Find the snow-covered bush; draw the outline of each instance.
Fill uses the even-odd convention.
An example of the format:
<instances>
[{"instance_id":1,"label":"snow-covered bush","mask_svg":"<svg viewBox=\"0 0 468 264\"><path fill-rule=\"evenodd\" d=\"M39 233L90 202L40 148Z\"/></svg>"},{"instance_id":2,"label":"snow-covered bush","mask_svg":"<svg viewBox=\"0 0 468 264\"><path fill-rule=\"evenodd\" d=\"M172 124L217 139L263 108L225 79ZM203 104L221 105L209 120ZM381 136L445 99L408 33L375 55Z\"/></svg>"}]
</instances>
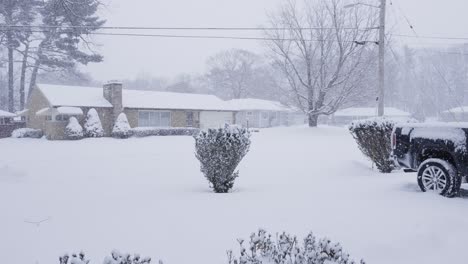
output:
<instances>
[{"instance_id":1,"label":"snow-covered bush","mask_svg":"<svg viewBox=\"0 0 468 264\"><path fill-rule=\"evenodd\" d=\"M42 130L38 129L26 128L20 128L13 131L11 137L16 138L41 138L43 137L43 133Z\"/></svg>"},{"instance_id":2,"label":"snow-covered bush","mask_svg":"<svg viewBox=\"0 0 468 264\"><path fill-rule=\"evenodd\" d=\"M243 128L229 128L211 129L201 132L195 137L196 155L201 164L201 171L210 183L210 185L216 193L226 193L233 187L234 181L238 176L238 171L235 172L237 166L249 150L250 144L250 134L248 130Z\"/></svg>"},{"instance_id":3,"label":"snow-covered bush","mask_svg":"<svg viewBox=\"0 0 468 264\"><path fill-rule=\"evenodd\" d=\"M374 163L379 171L383 173L390 173L394 168L394 164L390 157L391 151L391 135L395 122L389 119L383 118L373 118L375 119L370 119L354 121L349 127L350 132L356 141L360 150Z\"/></svg>"},{"instance_id":4,"label":"snow-covered bush","mask_svg":"<svg viewBox=\"0 0 468 264\"><path fill-rule=\"evenodd\" d=\"M138 128L133 128L131 131L133 136L137 137L158 136L192 136L196 135L201 131L197 128L178 127L170 128L146 127L136 127Z\"/></svg>"},{"instance_id":5,"label":"snow-covered bush","mask_svg":"<svg viewBox=\"0 0 468 264\"><path fill-rule=\"evenodd\" d=\"M350 259L350 255L343 250L342 246L338 243L332 243L330 239L326 238L317 239L311 232L300 242L297 237L284 233L278 234L274 237L261 228L258 232L251 234L248 246L244 245L244 240L238 240L240 247L240 257L235 257L231 251L228 251L228 263L231 264L321 264L356 264L354 260ZM363 264L365 263L362 259L359 263Z\"/></svg>"},{"instance_id":6,"label":"snow-covered bush","mask_svg":"<svg viewBox=\"0 0 468 264\"><path fill-rule=\"evenodd\" d=\"M126 117L125 113L120 113L114 125L112 133L112 136L116 138L127 138L131 136L131 128L128 121L127 117Z\"/></svg>"},{"instance_id":7,"label":"snow-covered bush","mask_svg":"<svg viewBox=\"0 0 468 264\"><path fill-rule=\"evenodd\" d=\"M101 121L97 112L94 108L91 108L88 112L86 118L84 126L84 133L86 137L92 137L96 138L99 137L103 137L104 133L104 132Z\"/></svg>"},{"instance_id":8,"label":"snow-covered bush","mask_svg":"<svg viewBox=\"0 0 468 264\"><path fill-rule=\"evenodd\" d=\"M115 250L113 250L110 256L107 256L104 260L103 264L150 264L152 259L148 257L142 258L137 254L132 255L128 254L122 254L119 252ZM159 263L162 264L161 260Z\"/></svg>"},{"instance_id":9,"label":"snow-covered bush","mask_svg":"<svg viewBox=\"0 0 468 264\"><path fill-rule=\"evenodd\" d=\"M68 254L62 255L64 256L59 257L60 264L87 264L91 261L87 259L86 260L85 254L82 252L78 253L80 254L72 254L70 257Z\"/></svg>"},{"instance_id":10,"label":"snow-covered bush","mask_svg":"<svg viewBox=\"0 0 468 264\"><path fill-rule=\"evenodd\" d=\"M377 118L354 121L349 127L350 132L356 141L360 150L362 151L364 155L371 159L381 173L390 173L395 168L393 162L390 158L391 152L391 133L396 123L413 123L418 121L411 118L404 120L397 120L397 121L383 117Z\"/></svg>"},{"instance_id":11,"label":"snow-covered bush","mask_svg":"<svg viewBox=\"0 0 468 264\"><path fill-rule=\"evenodd\" d=\"M67 139L74 140L82 139L84 135L83 134L83 129L81 125L79 123L76 117L70 117L69 122L65 129L65 134Z\"/></svg>"}]
</instances>

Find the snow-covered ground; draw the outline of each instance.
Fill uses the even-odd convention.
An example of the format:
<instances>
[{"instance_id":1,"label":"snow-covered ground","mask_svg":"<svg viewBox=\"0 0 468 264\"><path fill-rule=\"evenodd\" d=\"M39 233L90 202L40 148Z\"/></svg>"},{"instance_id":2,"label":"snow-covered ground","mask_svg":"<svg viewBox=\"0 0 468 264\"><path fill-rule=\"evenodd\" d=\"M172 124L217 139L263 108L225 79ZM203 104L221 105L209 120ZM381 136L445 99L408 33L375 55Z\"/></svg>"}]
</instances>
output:
<instances>
[{"instance_id":1,"label":"snow-covered ground","mask_svg":"<svg viewBox=\"0 0 468 264\"><path fill-rule=\"evenodd\" d=\"M468 244L468 200L464 198L451 199L419 192L414 174L394 173L385 176L371 169L370 164L360 153L346 129L322 127L317 129L299 128L285 128L265 129L253 136L251 150L240 166L240 174L233 192L228 194L215 194L210 191L194 156L194 140L189 137L156 137L121 140L106 138L67 142L30 139L0 139L0 258L2 263L58 263L58 255L83 249L92 261L99 264L112 249L139 253L164 260L168 264L202 263L207 264L226 263L226 249L233 249L237 252L236 238L246 238L260 226L271 232L284 231L303 236L311 230L320 236L327 236L341 243L356 259L363 257L369 263L389 264L402 263L466 263L465 250ZM40 225L31 224L45 219Z\"/></svg>"}]
</instances>

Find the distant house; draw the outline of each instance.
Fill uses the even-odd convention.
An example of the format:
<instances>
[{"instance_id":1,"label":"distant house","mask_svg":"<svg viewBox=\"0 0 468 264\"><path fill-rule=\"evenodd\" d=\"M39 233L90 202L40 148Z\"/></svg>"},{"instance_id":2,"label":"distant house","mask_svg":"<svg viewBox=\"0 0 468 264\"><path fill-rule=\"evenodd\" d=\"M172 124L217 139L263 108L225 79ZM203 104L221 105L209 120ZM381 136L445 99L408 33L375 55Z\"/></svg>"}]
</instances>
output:
<instances>
[{"instance_id":1,"label":"distant house","mask_svg":"<svg viewBox=\"0 0 468 264\"><path fill-rule=\"evenodd\" d=\"M1 110L0 111L0 138L9 137L10 137L13 130L24 126L24 123L14 121L17 116L16 114Z\"/></svg>"},{"instance_id":2,"label":"distant house","mask_svg":"<svg viewBox=\"0 0 468 264\"><path fill-rule=\"evenodd\" d=\"M442 112L439 119L442 121L449 122L468 122L468 106L459 106L461 107L456 107Z\"/></svg>"},{"instance_id":3,"label":"distant house","mask_svg":"<svg viewBox=\"0 0 468 264\"><path fill-rule=\"evenodd\" d=\"M26 105L27 111L23 111L22 116L29 127L43 130L48 139L65 139L65 129L71 116L76 116L82 125L87 112L92 108L96 109L101 120L106 137L110 135L117 116L122 112L126 114L131 127L182 127L213 128L222 126L226 123L234 123L234 110L221 99L213 95L189 94L165 92L130 90L123 89L122 83L116 82L108 82L103 88L56 85L38 84L31 94Z\"/></svg>"},{"instance_id":4,"label":"distant house","mask_svg":"<svg viewBox=\"0 0 468 264\"><path fill-rule=\"evenodd\" d=\"M0 125L2 125L9 124L13 122L13 118L16 117L16 114L1 110L0 111Z\"/></svg>"},{"instance_id":5,"label":"distant house","mask_svg":"<svg viewBox=\"0 0 468 264\"><path fill-rule=\"evenodd\" d=\"M339 110L329 117L327 121L329 125L345 125L349 124L353 121L357 120L366 119L378 116L377 108L373 107L360 107L356 108L347 108ZM409 113L393 107L385 107L384 111L385 117L387 117L395 120L399 120L403 121L411 117L411 114Z\"/></svg>"},{"instance_id":6,"label":"distant house","mask_svg":"<svg viewBox=\"0 0 468 264\"><path fill-rule=\"evenodd\" d=\"M305 116L294 109L283 105L279 102L259 99L246 98L244 99L235 99L228 101L232 108L236 109L237 111L235 118L237 124L247 127L262 128L278 126L286 126L304 124Z\"/></svg>"}]
</instances>

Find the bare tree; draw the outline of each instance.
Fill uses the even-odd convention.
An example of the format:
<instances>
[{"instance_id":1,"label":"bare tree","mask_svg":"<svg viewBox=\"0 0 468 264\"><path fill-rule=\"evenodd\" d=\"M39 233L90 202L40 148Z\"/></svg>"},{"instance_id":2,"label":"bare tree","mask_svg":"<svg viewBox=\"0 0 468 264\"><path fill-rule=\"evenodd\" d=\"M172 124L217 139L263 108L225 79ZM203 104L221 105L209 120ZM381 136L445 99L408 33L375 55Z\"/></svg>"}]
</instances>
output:
<instances>
[{"instance_id":1,"label":"bare tree","mask_svg":"<svg viewBox=\"0 0 468 264\"><path fill-rule=\"evenodd\" d=\"M228 99L234 99L242 98L248 95L250 86L254 81L255 73L260 57L255 54L245 50L237 49L230 50L221 52L209 58L207 63L208 65L208 72L206 75L206 79L208 83L217 94L222 97Z\"/></svg>"},{"instance_id":2,"label":"bare tree","mask_svg":"<svg viewBox=\"0 0 468 264\"><path fill-rule=\"evenodd\" d=\"M358 92L363 77L368 73L370 62L373 59L369 50L373 47L370 40L374 39L375 13L367 8L344 9L342 0L319 1L321 0L303 1L299 4L294 1L290 0L277 13L270 16L270 26L276 30L264 32L269 40L267 44L270 49L274 64L286 80L288 91L296 106L307 114L310 128L317 126L319 115L330 115L351 98L355 97Z\"/></svg>"}]
</instances>

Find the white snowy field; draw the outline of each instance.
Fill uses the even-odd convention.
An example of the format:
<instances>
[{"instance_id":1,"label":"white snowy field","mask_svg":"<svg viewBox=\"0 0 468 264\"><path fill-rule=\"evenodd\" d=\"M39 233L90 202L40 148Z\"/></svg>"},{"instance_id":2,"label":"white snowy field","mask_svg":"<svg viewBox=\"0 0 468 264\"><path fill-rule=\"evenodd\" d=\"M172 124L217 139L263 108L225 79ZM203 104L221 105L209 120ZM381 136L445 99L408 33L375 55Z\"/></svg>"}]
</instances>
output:
<instances>
[{"instance_id":1,"label":"white snowy field","mask_svg":"<svg viewBox=\"0 0 468 264\"><path fill-rule=\"evenodd\" d=\"M226 249L238 250L236 238L248 238L249 234L261 227L273 232L286 231L303 237L309 230L338 242L356 259L363 258L369 263L389 264L402 263L466 263L466 248L468 244L468 198L450 199L419 191L414 174L395 173L384 175L372 170L368 161L362 156L346 130L341 128L322 127L317 129L299 128L285 128L265 129L253 135L251 150L239 167L241 173L231 194L213 194L199 170L199 164L194 155L194 140L189 137L156 137L121 140L109 139L90 139L74 142L27 139L0 139L0 258L2 263L16 264L35 263L58 263L58 256L63 253L83 250L94 263L100 264L106 255L113 249L131 253L135 252L163 260L167 264L183 264L192 263L215 264L226 263ZM49 219L38 225L28 223Z\"/></svg>"}]
</instances>

